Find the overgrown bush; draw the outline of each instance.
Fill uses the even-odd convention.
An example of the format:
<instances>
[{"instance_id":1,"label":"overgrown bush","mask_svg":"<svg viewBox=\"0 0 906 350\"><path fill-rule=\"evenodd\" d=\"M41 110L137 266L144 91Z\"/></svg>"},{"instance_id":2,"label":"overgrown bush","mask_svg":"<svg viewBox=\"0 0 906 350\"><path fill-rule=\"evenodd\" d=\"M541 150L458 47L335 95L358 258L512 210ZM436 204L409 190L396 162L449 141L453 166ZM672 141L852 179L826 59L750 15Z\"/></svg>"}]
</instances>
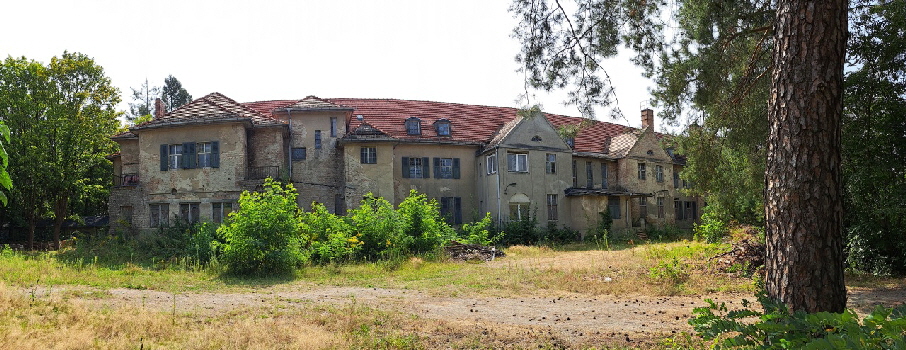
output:
<instances>
[{"instance_id":1,"label":"overgrown bush","mask_svg":"<svg viewBox=\"0 0 906 350\"><path fill-rule=\"evenodd\" d=\"M704 208L701 218L701 224L697 223L693 223L694 239L704 241L710 243L715 243L720 241L729 234L729 229L727 224L720 219L714 206L709 205Z\"/></svg>"},{"instance_id":2,"label":"overgrown bush","mask_svg":"<svg viewBox=\"0 0 906 350\"><path fill-rule=\"evenodd\" d=\"M546 230L540 231L540 243L551 245L560 245L575 242L579 240L580 236L579 232L567 227L558 227L555 222L548 222Z\"/></svg>"},{"instance_id":3,"label":"overgrown bush","mask_svg":"<svg viewBox=\"0 0 906 350\"><path fill-rule=\"evenodd\" d=\"M474 223L466 223L461 226L462 234L460 240L461 243L468 244L475 244L489 246L494 244L502 239L505 234L503 231L491 236L492 220L489 211L482 220Z\"/></svg>"},{"instance_id":4,"label":"overgrown bush","mask_svg":"<svg viewBox=\"0 0 906 350\"><path fill-rule=\"evenodd\" d=\"M428 199L425 194L420 194L412 189L409 194L398 207L399 216L404 233L412 238L411 245L407 250L416 254L432 252L457 236L455 230L441 217L437 201L433 199Z\"/></svg>"},{"instance_id":5,"label":"overgrown bush","mask_svg":"<svg viewBox=\"0 0 906 350\"><path fill-rule=\"evenodd\" d=\"M309 240L302 234L299 210L296 204L296 192L291 184L283 185L271 179L266 179L263 192L244 192L240 195L238 211L230 213L229 220L218 228L217 233L224 239L222 261L226 264L228 272L240 274L283 273L291 271L307 258L299 243Z\"/></svg>"},{"instance_id":6,"label":"overgrown bush","mask_svg":"<svg viewBox=\"0 0 906 350\"><path fill-rule=\"evenodd\" d=\"M537 222L536 215L531 215L520 220L512 220L504 222L498 230L506 233L500 243L506 246L519 245L534 245L539 243L542 234L540 229L537 226Z\"/></svg>"},{"instance_id":7,"label":"overgrown bush","mask_svg":"<svg viewBox=\"0 0 906 350\"><path fill-rule=\"evenodd\" d=\"M743 301L743 309L728 311L725 303L717 304L710 299L706 300L708 306L694 309L695 317L689 321L699 335L708 340L719 339L714 348L770 349L906 349L906 305L893 309L879 306L861 321L853 310L848 310L843 313L832 313L824 312L809 314L802 312L791 312L786 306L767 297L764 292L759 292L758 299L764 311L753 309L747 300ZM757 322L751 322L750 318L758 318Z\"/></svg>"},{"instance_id":8,"label":"overgrown bush","mask_svg":"<svg viewBox=\"0 0 906 350\"><path fill-rule=\"evenodd\" d=\"M363 243L359 252L361 257L367 260L377 260L404 256L407 254L406 249L411 245L414 238L403 233L403 228L400 224L400 215L394 208L392 204L381 197L374 197L369 194L362 201L358 208L349 210L347 215L353 228Z\"/></svg>"},{"instance_id":9,"label":"overgrown bush","mask_svg":"<svg viewBox=\"0 0 906 350\"><path fill-rule=\"evenodd\" d=\"M329 213L324 205L319 203L312 203L312 212L302 213L301 231L304 237L310 237L311 262L322 264L352 260L364 243L355 234L352 226L345 217L339 216Z\"/></svg>"}]
</instances>

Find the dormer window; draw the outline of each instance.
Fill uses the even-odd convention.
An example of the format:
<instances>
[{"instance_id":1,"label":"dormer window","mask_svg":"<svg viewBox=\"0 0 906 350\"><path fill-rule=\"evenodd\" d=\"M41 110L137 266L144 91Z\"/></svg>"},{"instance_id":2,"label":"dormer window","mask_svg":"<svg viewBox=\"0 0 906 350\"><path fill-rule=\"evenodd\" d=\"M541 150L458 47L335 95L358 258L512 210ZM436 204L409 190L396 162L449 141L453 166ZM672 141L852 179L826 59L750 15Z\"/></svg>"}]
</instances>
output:
<instances>
[{"instance_id":1,"label":"dormer window","mask_svg":"<svg viewBox=\"0 0 906 350\"><path fill-rule=\"evenodd\" d=\"M406 130L408 135L421 135L421 119L414 117L410 117L405 121Z\"/></svg>"},{"instance_id":2,"label":"dormer window","mask_svg":"<svg viewBox=\"0 0 906 350\"><path fill-rule=\"evenodd\" d=\"M565 139L566 144L571 148L575 148L575 138L570 137Z\"/></svg>"},{"instance_id":3,"label":"dormer window","mask_svg":"<svg viewBox=\"0 0 906 350\"><path fill-rule=\"evenodd\" d=\"M450 121L445 119L442 119L435 122L435 126L436 130L438 136L450 136L451 134L451 125Z\"/></svg>"}]
</instances>

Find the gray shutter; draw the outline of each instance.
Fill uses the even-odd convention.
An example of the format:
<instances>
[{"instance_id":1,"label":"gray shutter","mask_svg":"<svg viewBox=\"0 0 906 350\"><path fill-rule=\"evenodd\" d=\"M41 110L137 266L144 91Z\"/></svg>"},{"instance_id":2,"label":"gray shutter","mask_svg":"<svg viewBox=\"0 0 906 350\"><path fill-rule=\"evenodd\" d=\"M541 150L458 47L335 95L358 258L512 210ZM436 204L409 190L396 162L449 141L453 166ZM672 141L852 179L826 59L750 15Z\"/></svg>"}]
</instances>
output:
<instances>
[{"instance_id":1,"label":"gray shutter","mask_svg":"<svg viewBox=\"0 0 906 350\"><path fill-rule=\"evenodd\" d=\"M457 224L462 224L462 218L461 201L461 197L454 197L454 223Z\"/></svg>"},{"instance_id":2,"label":"gray shutter","mask_svg":"<svg viewBox=\"0 0 906 350\"><path fill-rule=\"evenodd\" d=\"M460 177L460 159L458 158L453 158L453 160L452 177L455 179L459 179Z\"/></svg>"},{"instance_id":3,"label":"gray shutter","mask_svg":"<svg viewBox=\"0 0 906 350\"><path fill-rule=\"evenodd\" d=\"M423 173L423 178L430 178L430 171L429 158L427 157L423 157L422 159Z\"/></svg>"},{"instance_id":4,"label":"gray shutter","mask_svg":"<svg viewBox=\"0 0 906 350\"><path fill-rule=\"evenodd\" d=\"M401 165L402 173L402 177L404 178L408 178L410 177L409 166L409 157L402 157L402 167Z\"/></svg>"},{"instance_id":5,"label":"gray shutter","mask_svg":"<svg viewBox=\"0 0 906 350\"><path fill-rule=\"evenodd\" d=\"M167 171L168 169L168 145L166 144L161 144L160 147L160 170L163 171Z\"/></svg>"},{"instance_id":6,"label":"gray shutter","mask_svg":"<svg viewBox=\"0 0 906 350\"><path fill-rule=\"evenodd\" d=\"M440 178L441 171L440 170L440 158L436 157L434 159L433 157L434 177L436 178Z\"/></svg>"},{"instance_id":7,"label":"gray shutter","mask_svg":"<svg viewBox=\"0 0 906 350\"><path fill-rule=\"evenodd\" d=\"M219 154L219 142L217 141L212 141L211 144L211 156L210 163L212 168L218 168L220 159Z\"/></svg>"},{"instance_id":8,"label":"gray shutter","mask_svg":"<svg viewBox=\"0 0 906 350\"><path fill-rule=\"evenodd\" d=\"M183 154L182 156L183 168L188 169L195 168L196 163L196 159L195 142L189 142L187 143L183 143Z\"/></svg>"}]
</instances>

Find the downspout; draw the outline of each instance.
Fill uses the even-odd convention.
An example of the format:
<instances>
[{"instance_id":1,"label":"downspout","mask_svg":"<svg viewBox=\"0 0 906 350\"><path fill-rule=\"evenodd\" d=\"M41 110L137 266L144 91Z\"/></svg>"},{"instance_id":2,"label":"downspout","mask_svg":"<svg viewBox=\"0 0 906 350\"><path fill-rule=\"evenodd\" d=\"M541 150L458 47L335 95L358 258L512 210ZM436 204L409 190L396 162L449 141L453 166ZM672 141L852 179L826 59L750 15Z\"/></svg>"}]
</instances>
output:
<instances>
[{"instance_id":1,"label":"downspout","mask_svg":"<svg viewBox=\"0 0 906 350\"><path fill-rule=\"evenodd\" d=\"M501 211L501 192L500 190L501 182L499 162L500 161L499 156L499 147L497 147L494 152L495 156L495 168L496 166L495 172L497 183L497 215L498 227L502 226L502 221L503 217Z\"/></svg>"},{"instance_id":2,"label":"downspout","mask_svg":"<svg viewBox=\"0 0 906 350\"><path fill-rule=\"evenodd\" d=\"M293 135L290 108L284 108L287 114L287 118L289 133L289 140L288 144L287 155L288 173L289 181L292 182L292 178L293 174L292 169L292 146L293 148L292 135Z\"/></svg>"}]
</instances>

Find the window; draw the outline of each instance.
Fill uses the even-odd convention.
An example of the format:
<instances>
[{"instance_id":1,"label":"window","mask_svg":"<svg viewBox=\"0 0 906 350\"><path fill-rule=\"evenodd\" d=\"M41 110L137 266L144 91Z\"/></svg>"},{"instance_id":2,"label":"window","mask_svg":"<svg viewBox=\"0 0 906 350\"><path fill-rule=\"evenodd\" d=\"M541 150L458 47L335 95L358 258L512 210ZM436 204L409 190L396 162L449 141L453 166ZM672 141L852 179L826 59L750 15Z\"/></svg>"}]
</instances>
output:
<instances>
[{"instance_id":1,"label":"window","mask_svg":"<svg viewBox=\"0 0 906 350\"><path fill-rule=\"evenodd\" d=\"M522 153L507 153L508 167L508 171L513 172L528 172L527 163L527 158L528 154Z\"/></svg>"},{"instance_id":2,"label":"window","mask_svg":"<svg viewBox=\"0 0 906 350\"><path fill-rule=\"evenodd\" d=\"M461 197L441 197L440 204L440 210L441 216L445 218L448 223L451 224L457 225L462 223Z\"/></svg>"},{"instance_id":3,"label":"window","mask_svg":"<svg viewBox=\"0 0 906 350\"><path fill-rule=\"evenodd\" d=\"M435 178L450 179L460 179L460 162L459 158L433 158L434 166L434 172Z\"/></svg>"},{"instance_id":4,"label":"window","mask_svg":"<svg viewBox=\"0 0 906 350\"><path fill-rule=\"evenodd\" d=\"M509 203L510 211L510 220L514 221L529 220L529 209L530 203Z\"/></svg>"},{"instance_id":5,"label":"window","mask_svg":"<svg viewBox=\"0 0 906 350\"><path fill-rule=\"evenodd\" d=\"M487 169L487 174L496 174L497 172L497 163L496 154L491 154L486 157Z\"/></svg>"},{"instance_id":6,"label":"window","mask_svg":"<svg viewBox=\"0 0 906 350\"><path fill-rule=\"evenodd\" d=\"M607 163L602 163L601 165L602 189L607 189L608 187L608 179L607 181L608 175L608 167Z\"/></svg>"},{"instance_id":7,"label":"window","mask_svg":"<svg viewBox=\"0 0 906 350\"><path fill-rule=\"evenodd\" d=\"M554 221L558 220L558 209L557 194L547 194L547 212L549 221Z\"/></svg>"},{"instance_id":8,"label":"window","mask_svg":"<svg viewBox=\"0 0 906 350\"><path fill-rule=\"evenodd\" d=\"M403 178L429 178L429 164L428 166L429 159L426 157L402 157L402 172Z\"/></svg>"},{"instance_id":9,"label":"window","mask_svg":"<svg viewBox=\"0 0 906 350\"><path fill-rule=\"evenodd\" d=\"M586 163L586 188L594 188L593 171L592 162L588 161Z\"/></svg>"},{"instance_id":10,"label":"window","mask_svg":"<svg viewBox=\"0 0 906 350\"><path fill-rule=\"evenodd\" d=\"M330 120L330 137L337 137L337 118L335 117L331 117Z\"/></svg>"},{"instance_id":11,"label":"window","mask_svg":"<svg viewBox=\"0 0 906 350\"><path fill-rule=\"evenodd\" d=\"M571 148L575 148L575 138L566 138L565 141L566 144Z\"/></svg>"},{"instance_id":12,"label":"window","mask_svg":"<svg viewBox=\"0 0 906 350\"><path fill-rule=\"evenodd\" d=\"M646 218L648 214L647 207L647 198L645 197L640 197L639 200L639 204L640 216L642 219Z\"/></svg>"},{"instance_id":13,"label":"window","mask_svg":"<svg viewBox=\"0 0 906 350\"><path fill-rule=\"evenodd\" d=\"M315 149L320 149L322 148L322 144L321 131L319 130L315 130L315 135L314 133L315 141Z\"/></svg>"},{"instance_id":14,"label":"window","mask_svg":"<svg viewBox=\"0 0 906 350\"><path fill-rule=\"evenodd\" d=\"M176 169L189 169L201 167L219 168L219 143L215 141L207 142L188 142L180 144L160 144L160 170L164 171Z\"/></svg>"},{"instance_id":15,"label":"window","mask_svg":"<svg viewBox=\"0 0 906 350\"><path fill-rule=\"evenodd\" d=\"M133 222L133 207L131 206L121 206L120 209L120 216L122 221L127 225L131 225Z\"/></svg>"},{"instance_id":16,"label":"window","mask_svg":"<svg viewBox=\"0 0 906 350\"><path fill-rule=\"evenodd\" d=\"M167 227L168 223L169 211L168 204L150 204L150 227Z\"/></svg>"},{"instance_id":17,"label":"window","mask_svg":"<svg viewBox=\"0 0 906 350\"><path fill-rule=\"evenodd\" d=\"M551 174L555 174L556 172L556 154L546 154L546 173Z\"/></svg>"},{"instance_id":18,"label":"window","mask_svg":"<svg viewBox=\"0 0 906 350\"><path fill-rule=\"evenodd\" d=\"M680 183L679 172L678 172L675 170L674 169L673 176L674 188L680 188Z\"/></svg>"},{"instance_id":19,"label":"window","mask_svg":"<svg viewBox=\"0 0 906 350\"><path fill-rule=\"evenodd\" d=\"M642 180L646 180L646 164L644 163L638 163L638 179Z\"/></svg>"},{"instance_id":20,"label":"window","mask_svg":"<svg viewBox=\"0 0 906 350\"><path fill-rule=\"evenodd\" d=\"M185 221L189 223L197 223L199 220L199 203L180 203L180 218Z\"/></svg>"},{"instance_id":21,"label":"window","mask_svg":"<svg viewBox=\"0 0 906 350\"><path fill-rule=\"evenodd\" d=\"M450 136L451 134L451 124L449 121L445 120L440 120L435 123L436 132L438 136Z\"/></svg>"},{"instance_id":22,"label":"window","mask_svg":"<svg viewBox=\"0 0 906 350\"><path fill-rule=\"evenodd\" d=\"M693 220L696 218L697 206L697 202L691 201L686 201L685 204L685 217L683 217L687 220Z\"/></svg>"},{"instance_id":23,"label":"window","mask_svg":"<svg viewBox=\"0 0 906 350\"><path fill-rule=\"evenodd\" d=\"M657 165L655 166L656 174L656 181L659 182L663 182L664 180L664 174L663 167L659 165Z\"/></svg>"},{"instance_id":24,"label":"window","mask_svg":"<svg viewBox=\"0 0 906 350\"><path fill-rule=\"evenodd\" d=\"M173 144L169 146L169 159L168 163L169 165L169 169L177 169L181 167L182 163L182 159L183 145L179 144Z\"/></svg>"},{"instance_id":25,"label":"window","mask_svg":"<svg viewBox=\"0 0 906 350\"><path fill-rule=\"evenodd\" d=\"M405 124L406 130L408 135L421 135L421 122L419 118L411 117L406 120Z\"/></svg>"},{"instance_id":26,"label":"window","mask_svg":"<svg viewBox=\"0 0 906 350\"><path fill-rule=\"evenodd\" d=\"M301 160L305 160L307 157L307 150L304 146L299 148L292 148L292 160L296 161Z\"/></svg>"},{"instance_id":27,"label":"window","mask_svg":"<svg viewBox=\"0 0 906 350\"><path fill-rule=\"evenodd\" d=\"M578 187L577 167L577 162L578 161L574 160L572 162L572 179L573 187Z\"/></svg>"},{"instance_id":28,"label":"window","mask_svg":"<svg viewBox=\"0 0 906 350\"><path fill-rule=\"evenodd\" d=\"M229 213L233 211L233 204L228 202L224 203L212 203L212 218L213 222L218 223L222 223L227 218Z\"/></svg>"},{"instance_id":29,"label":"window","mask_svg":"<svg viewBox=\"0 0 906 350\"><path fill-rule=\"evenodd\" d=\"M196 144L197 166L200 167L211 167L211 142L201 142Z\"/></svg>"},{"instance_id":30,"label":"window","mask_svg":"<svg viewBox=\"0 0 906 350\"><path fill-rule=\"evenodd\" d=\"M674 199L675 220L678 221L684 220L684 212L682 206L682 202L677 198Z\"/></svg>"},{"instance_id":31,"label":"window","mask_svg":"<svg viewBox=\"0 0 906 350\"><path fill-rule=\"evenodd\" d=\"M608 199L608 208L612 219L620 219L621 215L621 210L620 201L619 197L615 196L609 196Z\"/></svg>"},{"instance_id":32,"label":"window","mask_svg":"<svg viewBox=\"0 0 906 350\"><path fill-rule=\"evenodd\" d=\"M661 219L665 217L664 204L664 198L662 197L657 197L656 201L657 207L657 217Z\"/></svg>"},{"instance_id":33,"label":"window","mask_svg":"<svg viewBox=\"0 0 906 350\"><path fill-rule=\"evenodd\" d=\"M360 160L362 164L376 164L376 147L361 147L360 152Z\"/></svg>"}]
</instances>

